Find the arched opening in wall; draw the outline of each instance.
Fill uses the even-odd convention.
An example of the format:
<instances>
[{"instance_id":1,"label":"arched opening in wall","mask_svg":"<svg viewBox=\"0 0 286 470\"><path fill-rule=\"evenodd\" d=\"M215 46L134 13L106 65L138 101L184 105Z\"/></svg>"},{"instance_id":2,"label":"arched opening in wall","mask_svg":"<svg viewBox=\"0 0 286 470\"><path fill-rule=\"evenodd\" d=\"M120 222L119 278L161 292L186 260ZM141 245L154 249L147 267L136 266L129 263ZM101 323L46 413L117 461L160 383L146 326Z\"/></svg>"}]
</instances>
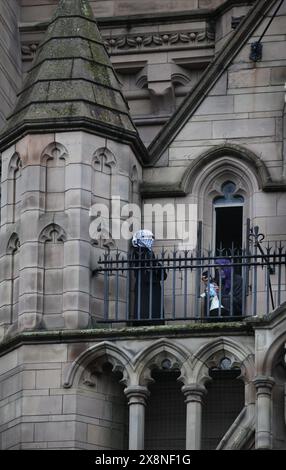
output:
<instances>
[{"instance_id":1,"label":"arched opening in wall","mask_svg":"<svg viewBox=\"0 0 286 470\"><path fill-rule=\"evenodd\" d=\"M238 416L245 404L245 390L244 383L238 379L241 373L240 369L210 369L209 374L212 379L207 386L207 395L203 406L202 421L202 450L212 450L216 448L225 434Z\"/></svg>"},{"instance_id":2,"label":"arched opening in wall","mask_svg":"<svg viewBox=\"0 0 286 470\"><path fill-rule=\"evenodd\" d=\"M198 220L201 221L201 228L198 243L204 251L210 249L213 253L221 247L226 248L241 246L246 243L249 226L249 222L253 217L253 203L255 194L259 191L259 182L253 168L253 165L238 157L238 155L232 156L230 151L230 156L224 156L217 155L205 157L206 162L197 173L193 175L194 181L190 186L193 195L197 196L198 208Z\"/></svg>"},{"instance_id":3,"label":"arched opening in wall","mask_svg":"<svg viewBox=\"0 0 286 470\"><path fill-rule=\"evenodd\" d=\"M242 247L243 235L243 210L244 198L241 194L236 194L237 190L236 184L232 181L225 181L221 186L221 195L215 197L213 201L214 215L214 245L216 254L220 254L221 250L239 249Z\"/></svg>"},{"instance_id":4,"label":"arched opening in wall","mask_svg":"<svg viewBox=\"0 0 286 470\"><path fill-rule=\"evenodd\" d=\"M150 392L150 396L147 403L145 418L145 450L151 450L155 449L160 450L184 450L186 446L186 406L184 396L181 390L182 385L177 380L180 374L179 371L174 371L154 370L152 374L154 381L149 387Z\"/></svg>"},{"instance_id":5,"label":"arched opening in wall","mask_svg":"<svg viewBox=\"0 0 286 470\"><path fill-rule=\"evenodd\" d=\"M122 378L122 373L118 371L113 371L113 365L108 362L103 362L97 369L88 373L83 379L84 392L80 388L78 400L78 414L88 415L90 419L88 437L89 448L111 450L128 450L129 422L127 398L124 394L124 386L119 382Z\"/></svg>"},{"instance_id":6,"label":"arched opening in wall","mask_svg":"<svg viewBox=\"0 0 286 470\"><path fill-rule=\"evenodd\" d=\"M285 450L286 436L286 408L285 404L286 396L286 370L285 349L281 348L274 358L273 365L273 369L271 374L275 381L275 384L272 391L273 415L272 429L273 437L273 449L281 450Z\"/></svg>"}]
</instances>

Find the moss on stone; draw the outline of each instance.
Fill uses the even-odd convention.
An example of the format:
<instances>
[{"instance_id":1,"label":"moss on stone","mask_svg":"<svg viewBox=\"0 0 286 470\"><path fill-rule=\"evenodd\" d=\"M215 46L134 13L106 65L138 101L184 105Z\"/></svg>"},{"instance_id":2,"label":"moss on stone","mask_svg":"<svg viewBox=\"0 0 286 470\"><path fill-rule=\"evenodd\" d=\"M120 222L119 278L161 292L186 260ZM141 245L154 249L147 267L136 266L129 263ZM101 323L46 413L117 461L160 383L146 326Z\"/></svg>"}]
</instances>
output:
<instances>
[{"instance_id":1,"label":"moss on stone","mask_svg":"<svg viewBox=\"0 0 286 470\"><path fill-rule=\"evenodd\" d=\"M40 46L32 69L21 92L14 112L9 119L5 134L16 132L18 126L25 127L29 121L32 127L36 126L35 121L46 121L51 122L54 130L57 121L60 127L66 118L78 118L79 122L87 122L89 127L93 121L97 127L99 123L119 129L120 135L125 130L138 134L129 115L128 106L121 93L119 84L93 17L91 8L87 0L62 0L59 4L57 11L48 29L43 42Z\"/></svg>"},{"instance_id":2,"label":"moss on stone","mask_svg":"<svg viewBox=\"0 0 286 470\"><path fill-rule=\"evenodd\" d=\"M102 42L102 40L96 24L89 21L87 21L83 18L65 17L67 18L61 17L55 20L48 28L45 37L45 41L47 41L53 37L63 38L68 36L69 37L75 37L80 36L88 40Z\"/></svg>"},{"instance_id":3,"label":"moss on stone","mask_svg":"<svg viewBox=\"0 0 286 470\"><path fill-rule=\"evenodd\" d=\"M81 15L87 17L85 18L93 19L93 13L91 7L87 1L88 0L60 0L58 7L54 15L53 19L54 19L59 16L66 16Z\"/></svg>"}]
</instances>

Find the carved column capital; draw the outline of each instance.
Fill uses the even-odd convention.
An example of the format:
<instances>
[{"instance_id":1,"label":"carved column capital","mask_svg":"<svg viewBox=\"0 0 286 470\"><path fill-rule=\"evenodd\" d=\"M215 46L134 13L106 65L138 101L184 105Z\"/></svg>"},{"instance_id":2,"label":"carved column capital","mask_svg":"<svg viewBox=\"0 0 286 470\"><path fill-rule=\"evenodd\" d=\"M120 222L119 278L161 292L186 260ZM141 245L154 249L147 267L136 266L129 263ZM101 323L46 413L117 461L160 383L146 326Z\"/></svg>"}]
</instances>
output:
<instances>
[{"instance_id":1,"label":"carved column capital","mask_svg":"<svg viewBox=\"0 0 286 470\"><path fill-rule=\"evenodd\" d=\"M139 404L146 406L146 403L150 393L147 387L138 385L136 386L130 386L124 389L124 392L127 397L128 401L128 405Z\"/></svg>"},{"instance_id":2,"label":"carved column capital","mask_svg":"<svg viewBox=\"0 0 286 470\"><path fill-rule=\"evenodd\" d=\"M253 381L255 385L257 395L267 395L271 396L273 385L275 384L275 380L271 377L263 376L257 376Z\"/></svg>"}]
</instances>

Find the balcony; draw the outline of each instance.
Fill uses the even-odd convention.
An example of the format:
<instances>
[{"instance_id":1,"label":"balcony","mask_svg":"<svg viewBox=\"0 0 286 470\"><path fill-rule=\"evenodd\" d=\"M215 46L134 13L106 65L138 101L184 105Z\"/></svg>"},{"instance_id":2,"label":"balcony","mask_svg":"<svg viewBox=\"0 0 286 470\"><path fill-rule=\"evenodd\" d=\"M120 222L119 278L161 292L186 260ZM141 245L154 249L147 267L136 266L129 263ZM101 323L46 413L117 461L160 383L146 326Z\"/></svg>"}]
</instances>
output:
<instances>
[{"instance_id":1,"label":"balcony","mask_svg":"<svg viewBox=\"0 0 286 470\"><path fill-rule=\"evenodd\" d=\"M127 254L118 252L107 253L100 259L97 277L103 288L103 297L98 301L103 310L95 317L98 323L119 323L133 326L189 322L226 322L241 321L250 316L263 316L274 310L286 300L285 276L286 272L286 250L280 241L271 245L262 246L257 231L252 244L240 249L219 250L215 255L210 251L179 251L175 249L170 251L163 248L153 253L142 249Z\"/></svg>"}]
</instances>

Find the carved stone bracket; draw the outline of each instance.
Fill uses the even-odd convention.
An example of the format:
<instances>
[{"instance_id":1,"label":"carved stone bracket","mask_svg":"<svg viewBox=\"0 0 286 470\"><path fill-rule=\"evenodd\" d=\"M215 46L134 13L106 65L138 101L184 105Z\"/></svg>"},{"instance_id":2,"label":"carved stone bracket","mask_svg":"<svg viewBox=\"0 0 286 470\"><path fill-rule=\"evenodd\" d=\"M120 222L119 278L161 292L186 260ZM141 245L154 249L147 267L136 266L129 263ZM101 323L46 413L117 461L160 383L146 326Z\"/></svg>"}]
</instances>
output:
<instances>
[{"instance_id":1,"label":"carved stone bracket","mask_svg":"<svg viewBox=\"0 0 286 470\"><path fill-rule=\"evenodd\" d=\"M31 44L24 43L26 44L22 44L21 48L22 58L23 61L29 61L33 60L36 54L37 49L39 45L39 43L29 43Z\"/></svg>"}]
</instances>

